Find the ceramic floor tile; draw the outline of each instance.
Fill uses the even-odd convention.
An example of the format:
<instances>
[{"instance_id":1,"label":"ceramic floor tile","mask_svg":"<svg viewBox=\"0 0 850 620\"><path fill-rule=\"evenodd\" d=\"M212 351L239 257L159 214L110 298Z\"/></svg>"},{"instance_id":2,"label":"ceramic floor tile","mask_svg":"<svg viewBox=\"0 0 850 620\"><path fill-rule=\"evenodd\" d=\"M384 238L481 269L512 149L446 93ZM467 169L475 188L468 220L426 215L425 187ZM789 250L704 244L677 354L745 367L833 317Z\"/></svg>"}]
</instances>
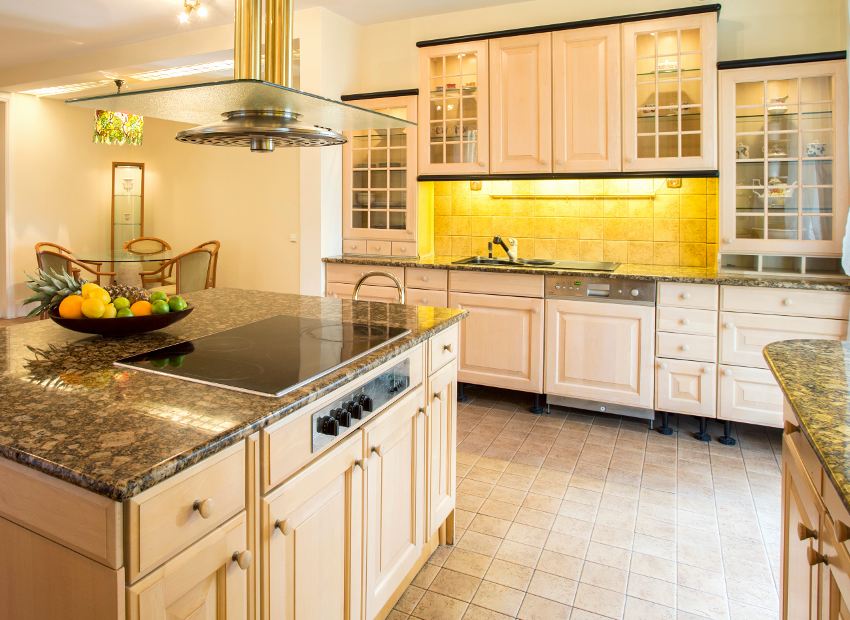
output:
<instances>
[{"instance_id":1,"label":"ceramic floor tile","mask_svg":"<svg viewBox=\"0 0 850 620\"><path fill-rule=\"evenodd\" d=\"M467 602L471 600L477 589L482 579L462 573L443 568L436 576L431 583L428 590Z\"/></svg>"},{"instance_id":2,"label":"ceramic floor tile","mask_svg":"<svg viewBox=\"0 0 850 620\"><path fill-rule=\"evenodd\" d=\"M427 591L414 585L409 585L395 604L395 609L406 614L412 613L418 603L426 592Z\"/></svg>"},{"instance_id":3,"label":"ceramic floor tile","mask_svg":"<svg viewBox=\"0 0 850 620\"><path fill-rule=\"evenodd\" d=\"M568 620L571 614L572 608L556 601L534 595L529 593L525 597L518 613L517 617L521 620Z\"/></svg>"},{"instance_id":4,"label":"ceramic floor tile","mask_svg":"<svg viewBox=\"0 0 850 620\"><path fill-rule=\"evenodd\" d=\"M628 574L625 570L604 565L589 561L585 561L582 573L580 579L581 583L585 583L618 592L625 593L628 578Z\"/></svg>"},{"instance_id":5,"label":"ceramic floor tile","mask_svg":"<svg viewBox=\"0 0 850 620\"><path fill-rule=\"evenodd\" d=\"M483 577L492 561L492 557L482 554L457 547L456 546L443 565L446 568L476 577Z\"/></svg>"},{"instance_id":6,"label":"ceramic floor tile","mask_svg":"<svg viewBox=\"0 0 850 620\"><path fill-rule=\"evenodd\" d=\"M627 595L670 607L675 607L677 590L675 584L659 579L630 572L628 580Z\"/></svg>"},{"instance_id":7,"label":"ceramic floor tile","mask_svg":"<svg viewBox=\"0 0 850 620\"><path fill-rule=\"evenodd\" d=\"M590 585L591 584L581 583L578 586L573 606L580 609L588 611L608 617L619 619L623 616L625 604L625 595L620 593Z\"/></svg>"},{"instance_id":8,"label":"ceramic floor tile","mask_svg":"<svg viewBox=\"0 0 850 620\"><path fill-rule=\"evenodd\" d=\"M483 581L477 591L473 599L473 604L495 611L512 616L515 616L519 609L525 595L523 591L487 581Z\"/></svg>"},{"instance_id":9,"label":"ceramic floor tile","mask_svg":"<svg viewBox=\"0 0 850 620\"><path fill-rule=\"evenodd\" d=\"M534 573L533 569L529 567L502 560L497 558L491 564L484 577L486 580L506 586L525 591Z\"/></svg>"},{"instance_id":10,"label":"ceramic floor tile","mask_svg":"<svg viewBox=\"0 0 850 620\"><path fill-rule=\"evenodd\" d=\"M412 615L423 620L459 620L463 617L468 604L462 601L433 592L427 591L414 610Z\"/></svg>"},{"instance_id":11,"label":"ceramic floor tile","mask_svg":"<svg viewBox=\"0 0 850 620\"><path fill-rule=\"evenodd\" d=\"M513 620L513 616L507 615L475 605L469 605L466 612L463 617L463 620Z\"/></svg>"},{"instance_id":12,"label":"ceramic floor tile","mask_svg":"<svg viewBox=\"0 0 850 620\"><path fill-rule=\"evenodd\" d=\"M578 585L576 581L555 575L542 571L535 571L527 590L531 594L559 602L566 605L572 605Z\"/></svg>"},{"instance_id":13,"label":"ceramic floor tile","mask_svg":"<svg viewBox=\"0 0 850 620\"><path fill-rule=\"evenodd\" d=\"M535 567L541 554L541 549L539 548L508 540L504 540L498 550L495 557L499 559L529 567Z\"/></svg>"},{"instance_id":14,"label":"ceramic floor tile","mask_svg":"<svg viewBox=\"0 0 850 620\"><path fill-rule=\"evenodd\" d=\"M666 607L652 602L637 598L635 598L627 595L624 616L624 620L674 620L676 617L676 610L670 607Z\"/></svg>"}]
</instances>

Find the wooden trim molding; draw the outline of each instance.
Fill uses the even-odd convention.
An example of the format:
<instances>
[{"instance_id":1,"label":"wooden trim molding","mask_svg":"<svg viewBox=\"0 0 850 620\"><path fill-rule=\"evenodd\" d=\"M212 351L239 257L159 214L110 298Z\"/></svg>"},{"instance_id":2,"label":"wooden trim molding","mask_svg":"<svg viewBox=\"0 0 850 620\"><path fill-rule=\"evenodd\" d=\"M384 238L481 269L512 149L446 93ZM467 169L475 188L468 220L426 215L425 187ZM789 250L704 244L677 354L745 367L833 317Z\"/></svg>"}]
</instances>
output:
<instances>
[{"instance_id":1,"label":"wooden trim molding","mask_svg":"<svg viewBox=\"0 0 850 620\"><path fill-rule=\"evenodd\" d=\"M424 174L417 177L419 182L431 181L512 180L551 180L574 179L606 179L629 178L715 178L719 176L718 170L708 170L641 171L619 172L614 171L604 172L564 173L535 173L513 174L483 174L479 175L463 174Z\"/></svg>"},{"instance_id":2,"label":"wooden trim molding","mask_svg":"<svg viewBox=\"0 0 850 620\"><path fill-rule=\"evenodd\" d=\"M354 101L393 97L418 96L419 92L419 88L412 88L410 89L406 89L385 91L345 94L340 97L340 101Z\"/></svg>"},{"instance_id":3,"label":"wooden trim molding","mask_svg":"<svg viewBox=\"0 0 850 620\"><path fill-rule=\"evenodd\" d=\"M480 33L420 41L416 43L417 47L429 47L452 43L458 43L549 32L639 21L715 12L719 15L721 4L710 4L703 6L683 7L679 8L606 17L513 29Z\"/></svg>"},{"instance_id":4,"label":"wooden trim molding","mask_svg":"<svg viewBox=\"0 0 850 620\"><path fill-rule=\"evenodd\" d=\"M724 61L717 62L717 69L722 70L792 64L808 63L846 59L848 53L844 50L838 51L814 53L745 59Z\"/></svg>"}]
</instances>

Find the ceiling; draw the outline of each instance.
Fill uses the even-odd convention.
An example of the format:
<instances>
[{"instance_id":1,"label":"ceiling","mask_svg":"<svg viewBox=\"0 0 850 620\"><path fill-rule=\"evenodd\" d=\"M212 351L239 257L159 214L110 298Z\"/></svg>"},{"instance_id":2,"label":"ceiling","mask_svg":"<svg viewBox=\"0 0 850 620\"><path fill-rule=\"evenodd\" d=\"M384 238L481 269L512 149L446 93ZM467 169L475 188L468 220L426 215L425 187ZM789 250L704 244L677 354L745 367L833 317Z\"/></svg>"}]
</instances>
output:
<instances>
[{"instance_id":1,"label":"ceiling","mask_svg":"<svg viewBox=\"0 0 850 620\"><path fill-rule=\"evenodd\" d=\"M360 24L368 24L405 19L497 5L513 3L519 0L295 0L297 9L321 6ZM7 0L0 0L1 4Z\"/></svg>"}]
</instances>

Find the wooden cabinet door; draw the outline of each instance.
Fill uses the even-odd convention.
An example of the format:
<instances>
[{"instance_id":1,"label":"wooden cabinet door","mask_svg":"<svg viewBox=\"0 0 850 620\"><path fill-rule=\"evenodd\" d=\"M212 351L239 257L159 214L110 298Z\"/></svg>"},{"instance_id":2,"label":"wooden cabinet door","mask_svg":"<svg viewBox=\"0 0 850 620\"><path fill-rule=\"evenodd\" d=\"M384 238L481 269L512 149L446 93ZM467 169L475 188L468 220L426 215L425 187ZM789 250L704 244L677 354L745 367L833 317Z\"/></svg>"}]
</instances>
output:
<instances>
[{"instance_id":1,"label":"wooden cabinet door","mask_svg":"<svg viewBox=\"0 0 850 620\"><path fill-rule=\"evenodd\" d=\"M716 364L710 363L670 359L658 359L656 373L656 391L655 408L662 411L687 414L705 417L716 417Z\"/></svg>"},{"instance_id":2,"label":"wooden cabinet door","mask_svg":"<svg viewBox=\"0 0 850 620\"><path fill-rule=\"evenodd\" d=\"M826 562L820 565L820 619L825 620L850 620L850 556L842 544L838 543L831 516L824 517L820 533L821 552Z\"/></svg>"},{"instance_id":3,"label":"wooden cabinet door","mask_svg":"<svg viewBox=\"0 0 850 620\"><path fill-rule=\"evenodd\" d=\"M553 59L552 63L554 172L604 172L621 170L620 25L608 25L596 27L559 31L552 34Z\"/></svg>"},{"instance_id":4,"label":"wooden cabinet door","mask_svg":"<svg viewBox=\"0 0 850 620\"><path fill-rule=\"evenodd\" d=\"M262 500L262 525L265 567L263 585L267 620L310 620L315 618L346 620L358 620L361 616L361 593L363 522L363 479L364 464L361 432L356 432Z\"/></svg>"},{"instance_id":5,"label":"wooden cabinet door","mask_svg":"<svg viewBox=\"0 0 850 620\"><path fill-rule=\"evenodd\" d=\"M718 419L777 427L783 426L783 394L771 372L765 369L730 366L720 366L720 377L718 411Z\"/></svg>"},{"instance_id":6,"label":"wooden cabinet door","mask_svg":"<svg viewBox=\"0 0 850 620\"><path fill-rule=\"evenodd\" d=\"M545 393L554 395L647 408L654 407L654 358L655 312L652 306L569 300L547 300L546 305L546 328L547 340Z\"/></svg>"},{"instance_id":7,"label":"wooden cabinet door","mask_svg":"<svg viewBox=\"0 0 850 620\"><path fill-rule=\"evenodd\" d=\"M542 299L493 295L449 292L449 307L466 309L470 313L460 326L460 349L458 381L537 393L541 393L543 389L543 323L544 303Z\"/></svg>"},{"instance_id":8,"label":"wooden cabinet door","mask_svg":"<svg viewBox=\"0 0 850 620\"><path fill-rule=\"evenodd\" d=\"M818 566L811 566L809 555L818 551L818 541L821 516L820 503L805 474L802 463L793 445L786 435L783 439L782 464L782 485L783 489L782 508L782 596L780 602L783 620L802 620L808 618L818 618Z\"/></svg>"},{"instance_id":9,"label":"wooden cabinet door","mask_svg":"<svg viewBox=\"0 0 850 620\"><path fill-rule=\"evenodd\" d=\"M552 74L551 33L534 34L489 40L490 102L490 173L552 172Z\"/></svg>"},{"instance_id":10,"label":"wooden cabinet door","mask_svg":"<svg viewBox=\"0 0 850 620\"><path fill-rule=\"evenodd\" d=\"M366 618L376 618L417 561L424 544L425 518L425 405L423 388L411 392L366 426L365 445L368 452L366 479L366 584L365 593Z\"/></svg>"},{"instance_id":11,"label":"wooden cabinet door","mask_svg":"<svg viewBox=\"0 0 850 620\"><path fill-rule=\"evenodd\" d=\"M127 589L127 606L130 620L235 620L248 618L247 568L253 560L252 554L246 550L246 518L244 512L212 532L152 573Z\"/></svg>"},{"instance_id":12,"label":"wooden cabinet door","mask_svg":"<svg viewBox=\"0 0 850 620\"><path fill-rule=\"evenodd\" d=\"M700 14L631 22L622 24L623 87L623 171L701 169L717 169L716 43L717 15L713 12Z\"/></svg>"},{"instance_id":13,"label":"wooden cabinet door","mask_svg":"<svg viewBox=\"0 0 850 620\"><path fill-rule=\"evenodd\" d=\"M430 377L429 404L427 410L426 427L428 463L428 524L427 533L429 537L435 533L454 509L456 496L456 435L457 413L457 365L452 361Z\"/></svg>"},{"instance_id":14,"label":"wooden cabinet door","mask_svg":"<svg viewBox=\"0 0 850 620\"><path fill-rule=\"evenodd\" d=\"M420 71L418 119L419 174L485 174L489 172L489 89L488 42L485 40L420 48Z\"/></svg>"}]
</instances>

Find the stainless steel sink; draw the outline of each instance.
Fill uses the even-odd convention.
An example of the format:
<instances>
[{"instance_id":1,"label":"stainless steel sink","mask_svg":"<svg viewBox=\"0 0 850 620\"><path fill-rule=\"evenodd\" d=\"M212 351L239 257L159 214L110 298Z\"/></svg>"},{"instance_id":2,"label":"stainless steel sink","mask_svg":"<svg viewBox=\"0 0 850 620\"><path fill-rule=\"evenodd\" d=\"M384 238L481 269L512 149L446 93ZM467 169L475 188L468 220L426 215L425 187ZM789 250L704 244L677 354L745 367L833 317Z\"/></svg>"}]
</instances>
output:
<instances>
[{"instance_id":1,"label":"stainless steel sink","mask_svg":"<svg viewBox=\"0 0 850 620\"><path fill-rule=\"evenodd\" d=\"M473 256L452 262L455 264L472 264L496 266L519 266L521 263L508 260L509 259L500 259L478 256Z\"/></svg>"},{"instance_id":2,"label":"stainless steel sink","mask_svg":"<svg viewBox=\"0 0 850 620\"><path fill-rule=\"evenodd\" d=\"M514 261L498 258L492 258L481 256L474 256L454 261L453 264L481 265L512 267L533 267L579 271L592 271L613 272L619 267L621 263L610 262L578 261L556 261L540 259L518 259Z\"/></svg>"}]
</instances>

